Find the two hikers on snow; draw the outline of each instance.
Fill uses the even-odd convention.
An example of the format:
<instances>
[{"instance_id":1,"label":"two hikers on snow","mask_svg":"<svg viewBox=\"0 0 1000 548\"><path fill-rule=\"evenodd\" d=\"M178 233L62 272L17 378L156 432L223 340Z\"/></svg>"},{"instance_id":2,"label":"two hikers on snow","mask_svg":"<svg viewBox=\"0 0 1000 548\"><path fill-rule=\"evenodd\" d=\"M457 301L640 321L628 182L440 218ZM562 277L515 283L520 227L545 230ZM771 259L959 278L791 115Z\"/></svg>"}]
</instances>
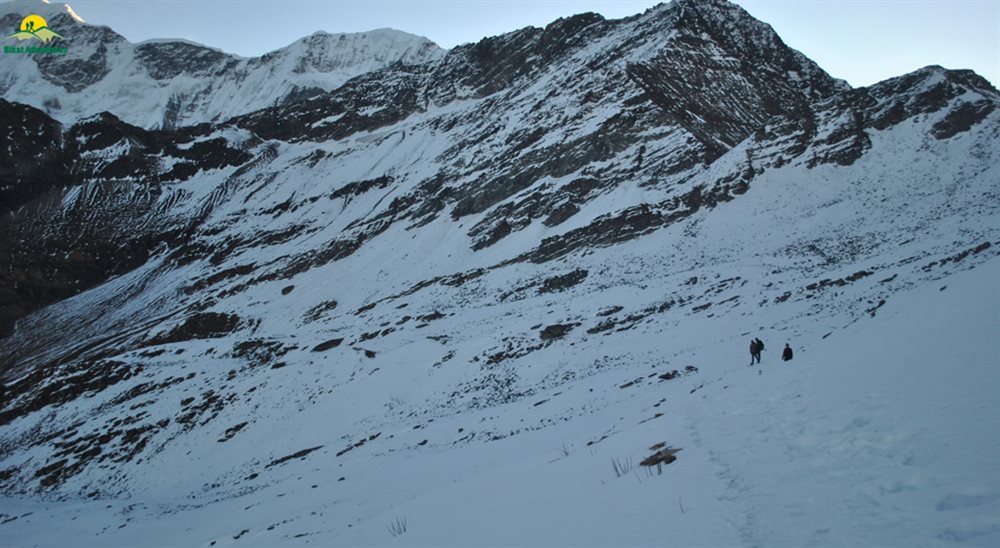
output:
<instances>
[{"instance_id":1,"label":"two hikers on snow","mask_svg":"<svg viewBox=\"0 0 1000 548\"><path fill-rule=\"evenodd\" d=\"M764 348L764 343L759 338L755 338L750 342L751 364L752 366L755 362L759 365L761 358L761 353ZM782 353L782 361L790 361L793 357L793 352L788 343L786 343Z\"/></svg>"}]
</instances>

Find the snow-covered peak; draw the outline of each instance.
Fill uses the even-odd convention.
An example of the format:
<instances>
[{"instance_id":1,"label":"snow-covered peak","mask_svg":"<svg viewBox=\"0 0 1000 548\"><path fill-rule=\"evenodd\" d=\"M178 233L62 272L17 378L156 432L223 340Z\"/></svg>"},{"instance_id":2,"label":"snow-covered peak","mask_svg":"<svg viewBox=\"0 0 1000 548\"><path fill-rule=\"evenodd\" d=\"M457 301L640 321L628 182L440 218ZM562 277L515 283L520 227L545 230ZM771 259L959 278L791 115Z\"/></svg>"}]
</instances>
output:
<instances>
[{"instance_id":1,"label":"snow-covered peak","mask_svg":"<svg viewBox=\"0 0 1000 548\"><path fill-rule=\"evenodd\" d=\"M218 121L307 95L333 90L356 76L397 63L418 64L439 60L446 52L426 38L391 29L379 29L367 32L333 34L320 31L260 57L242 57L194 42L176 39L153 39L134 44L103 26L82 25L59 29L70 51L63 57L40 60L25 55L11 60L0 80L3 97L28 103L67 123L107 110L132 124L150 128L164 128ZM52 19L63 13L82 21L67 5L55 5L29 0L0 4L0 17L8 23L33 12Z\"/></svg>"},{"instance_id":2,"label":"snow-covered peak","mask_svg":"<svg viewBox=\"0 0 1000 548\"><path fill-rule=\"evenodd\" d=\"M12 14L23 16L34 14L39 15L46 19L50 19L62 14L65 14L78 23L87 23L84 19L77 14L69 4L61 3L53 3L46 0L12 0L12 1L0 3L0 17Z\"/></svg>"},{"instance_id":3,"label":"snow-covered peak","mask_svg":"<svg viewBox=\"0 0 1000 548\"><path fill-rule=\"evenodd\" d=\"M326 72L343 71L358 74L378 69L396 62L407 64L419 64L440 59L446 52L427 38L392 29L384 28L371 31L352 33L333 33L319 31L300 39L285 47L263 56L266 60L280 58L293 63L295 72Z\"/></svg>"},{"instance_id":4,"label":"snow-covered peak","mask_svg":"<svg viewBox=\"0 0 1000 548\"><path fill-rule=\"evenodd\" d=\"M189 46L202 49L211 50L231 56L236 56L226 52L220 48L215 47L191 40L180 38L151 38L134 43L135 46L154 45L162 44L171 45L177 44L185 46Z\"/></svg>"},{"instance_id":5,"label":"snow-covered peak","mask_svg":"<svg viewBox=\"0 0 1000 548\"><path fill-rule=\"evenodd\" d=\"M937 65L929 65L906 74L883 81L872 86L873 88L881 86L892 86L899 83L917 84L923 90L942 84L949 84L961 87L966 90L986 95L998 96L998 91L990 82L973 71L966 69L950 69Z\"/></svg>"}]
</instances>

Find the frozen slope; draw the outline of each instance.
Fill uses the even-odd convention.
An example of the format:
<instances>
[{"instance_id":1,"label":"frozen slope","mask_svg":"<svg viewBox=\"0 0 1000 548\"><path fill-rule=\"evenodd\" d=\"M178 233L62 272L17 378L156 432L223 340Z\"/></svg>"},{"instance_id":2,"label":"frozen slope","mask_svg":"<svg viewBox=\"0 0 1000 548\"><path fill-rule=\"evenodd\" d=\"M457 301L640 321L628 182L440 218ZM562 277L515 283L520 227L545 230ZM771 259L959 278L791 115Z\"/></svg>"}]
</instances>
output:
<instances>
[{"instance_id":1,"label":"frozen slope","mask_svg":"<svg viewBox=\"0 0 1000 548\"><path fill-rule=\"evenodd\" d=\"M320 403L260 440L274 447L294 439L303 448L327 443L315 457L283 463L264 487L200 503L169 485L147 488L128 497L94 504L70 501L44 503L6 497L2 532L9 545L62 545L69 539L91 539L104 545L216 545L272 546L276 544L497 546L506 545L596 546L695 545L937 545L992 546L1000 539L995 387L1000 383L997 303L1000 262L995 258L981 266L899 294L873 318L836 314L810 320L792 320L768 308L751 318L703 318L680 330L656 334L656 328L618 343L647 358L592 373L569 386L485 411L403 418L377 428L390 440L380 450L364 446L337 459L336 427L329 420L345 413L347 404ZM638 467L617 478L611 460L634 464L651 453L647 447L662 441L682 449L661 474ZM761 367L747 368L742 329L759 324L768 349ZM547 423L547 427L488 443L455 443L469 432L482 430L484 422L502 433ZM647 382L619 389L625 381L686 364L696 364L700 372L667 382ZM383 391L418 388L425 373L351 395L354 402L383 399ZM181 483L200 476L204 467L193 461L174 464ZM798 352L790 364L778 361L779 346L787 338ZM231 449L208 438L187 450L217 452ZM395 539L386 528L397 519L406 520L407 532ZM847 325L824 339L825 322Z\"/></svg>"},{"instance_id":2,"label":"frozen slope","mask_svg":"<svg viewBox=\"0 0 1000 548\"><path fill-rule=\"evenodd\" d=\"M48 159L73 181L38 179L38 165L3 161L17 203L0 222L0 295L35 296L0 345L0 376L8 389L0 413L0 537L16 545L246 545L307 544L334 545L995 545L997 538L997 283L1000 242L1000 94L974 73L930 67L866 88L847 90L806 61L811 80L789 78L797 56L763 25L728 3L684 0L617 22L586 14L456 48L438 66L394 66L358 77L331 93L217 124L172 131L144 131L105 114L66 128L30 107L2 102L1 159L62 136ZM680 449L675 462L648 470L636 466L660 441ZM747 367L752 335L768 343L764 366ZM791 365L776 360L786 340L798 353ZM699 86L699 75L711 72L714 87Z\"/></svg>"},{"instance_id":3,"label":"frozen slope","mask_svg":"<svg viewBox=\"0 0 1000 548\"><path fill-rule=\"evenodd\" d=\"M4 470L19 469L12 484L27 488L55 477L58 488L47 502L6 494L2 530L16 544L63 544L67 538L91 538L108 545L164 544L483 545L886 545L994 545L997 536L996 387L998 382L996 212L993 200L996 164L978 165L983 135L967 132L942 143L917 130L934 122L924 119L871 135L871 149L850 167L788 165L762 172L743 196L643 237L543 264L514 263L458 285L436 283L406 293L409 282L474 261L464 238L439 221L418 232L392 229L378 236L399 247L363 247L350 258L249 287L223 280L214 308L260 319L247 330L220 337L133 348L120 341L111 360L136 374L62 406L50 406L6 426ZM171 270L154 263L46 310L41 321L90 315L111 326L150 308L169 316L173 289L201 280L199 263ZM683 449L661 474L637 468L617 478L611 461L636 465L658 441ZM540 293L539 282L580 269L589 271L585 280L560 292ZM747 340L757 334L769 345L762 368L747 368ZM544 345L543 326L577 324L564 336ZM109 460L94 459L75 475L59 473L96 449ZM270 259L255 248L218 267ZM385 195L356 197L348 206L366 212ZM785 340L797 350L791 365L776 360ZM407 533L395 538L386 528L398 518L407 521ZM102 312L106 299L124 295L119 309ZM310 321L317 306L333 299L340 303ZM12 451L36 438L37 432L55 441ZM914 180L923 181L921 201L911 199ZM343 344L321 351L316 346L338 337ZM52 520L70 524L57 531L44 526ZM168 319L147 330L167 331ZM923 150L901 163L900 153Z\"/></svg>"}]
</instances>

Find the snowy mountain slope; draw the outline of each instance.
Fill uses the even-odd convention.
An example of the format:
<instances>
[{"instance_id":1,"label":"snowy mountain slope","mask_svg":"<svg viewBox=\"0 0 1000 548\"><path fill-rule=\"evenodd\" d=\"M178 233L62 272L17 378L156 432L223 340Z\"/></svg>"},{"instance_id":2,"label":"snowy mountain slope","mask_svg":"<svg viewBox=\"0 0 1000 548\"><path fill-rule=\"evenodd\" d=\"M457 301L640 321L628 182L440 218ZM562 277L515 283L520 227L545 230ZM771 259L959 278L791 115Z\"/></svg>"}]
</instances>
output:
<instances>
[{"instance_id":1,"label":"snowy mountain slope","mask_svg":"<svg viewBox=\"0 0 1000 548\"><path fill-rule=\"evenodd\" d=\"M200 420L220 414L135 466L183 478L169 485L117 463L109 486L133 493L108 509L69 502L44 510L34 503L11 500L8 515L35 514L5 525L12 538L44 540L37 519L80 517L80 534L101 534L102 542L130 545L152 535L169 543L236 542L263 545L307 540L328 544L382 544L393 540L383 528L396 517L407 516L410 532L398 541L407 544L644 544L667 537L683 544L922 543L971 538L984 545L995 538L995 463L987 459L998 440L987 431L974 436L951 425L990 425L996 376L995 311L997 260L974 253L937 271L930 260L912 261L907 246L839 267L844 276L884 263L892 265L834 290L809 290L811 269L830 275L823 264L771 274L776 265L756 266L749 252L655 280L643 269L645 288L613 275L645 261L668 265L703 249L678 226L657 237L629 241L623 250L595 252L571 266L611 273L603 282L592 274L566 298L531 297L514 303L440 308L448 317L359 345L378 353L370 359L344 345L318 354L308 349L332 336L303 326L267 341L301 346L278 358L257 364L258 356L210 356L238 344L239 337L174 343L158 356L132 355L145 369L87 403L85 410L122 398L108 418L152 424L168 415L181 431L192 413ZM775 213L774 198L783 190L776 183L747 194L746 210L701 221L702 237L763 234ZM539 340L531 324L574 316L587 322L551 347L486 366L499 336ZM582 330L685 293L693 293L714 306L697 313L701 299L612 335L585 335ZM660 476L615 478L610 459L643 459L659 440L685 448ZM269 305L284 323L317 301L297 291L323 291L322 285L297 281L295 290ZM458 287L437 299L412 296L403 310L390 305L371 324L440 307L462 295ZM745 367L745 331L762 334L769 346L762 375ZM90 434L113 433L98 415L61 436L86 451ZM794 299L758 306L761 285L796 288ZM776 352L785 338L795 344L798 356L791 366L777 365ZM699 371L667 382L649 377L694 364ZM472 293L486 299L515 284L498 280ZM758 249L770 261L794 234ZM91 490L79 475L68 480L64 494ZM317 445L322 447L297 459L271 464ZM889 299L873 316L866 312L878 297ZM612 306L625 306L621 313L597 317ZM522 489L538 496L526 505ZM106 454L123 446L104 444ZM913 342L935 340L927 349ZM472 393L452 395L453 386Z\"/></svg>"},{"instance_id":2,"label":"snowy mountain slope","mask_svg":"<svg viewBox=\"0 0 1000 548\"><path fill-rule=\"evenodd\" d=\"M813 86L738 52L763 27L721 3L679 2L618 23L582 15L454 50L438 66L392 68L367 74L328 95L216 124L163 132L141 130L106 115L66 128L23 106L0 104L25 137L29 121L61 134L72 184L56 182L39 193L12 185L17 204L3 220L8 295L22 296L52 285L59 301L20 318L0 352L8 397L0 411L0 486L4 498L0 531L15 544L60 544L84 537L108 545L165 544L482 545L995 544L999 533L995 421L998 350L998 92L974 74L932 67L864 89L846 90L819 72ZM710 99L628 75L643 63L663 67L692 30L728 55ZM648 471L636 465L661 441L681 449L675 462ZM767 341L763 368L746 368L748 338ZM671 74L703 72L693 47ZM792 364L777 363L785 340L797 350ZM95 275L75 290L52 279ZM667 94L684 95L685 113L671 112ZM761 105L779 99L789 107L765 117ZM21 182L35 172L4 161ZM386 528L404 517L408 530L396 537Z\"/></svg>"},{"instance_id":3,"label":"snowy mountain slope","mask_svg":"<svg viewBox=\"0 0 1000 548\"><path fill-rule=\"evenodd\" d=\"M107 110L128 123L146 128L168 128L226 119L239 114L337 88L355 76L397 63L418 64L439 59L445 52L430 40L391 29L379 29L362 33L315 33L276 51L254 58L244 58L185 40L155 40L132 44L107 27L91 25L67 14L68 5L44 4L35 0L18 0L0 5L0 26L13 29L27 14L36 13L47 18L50 26L59 30L69 51L64 57L11 56L0 81L0 93L5 99L31 104L67 124Z\"/></svg>"},{"instance_id":4,"label":"snowy mountain slope","mask_svg":"<svg viewBox=\"0 0 1000 548\"><path fill-rule=\"evenodd\" d=\"M987 266L955 275L944 292L932 286L902 294L875 318L863 319L825 340L816 333L796 340L806 346L791 366L776 362L780 331L771 335L760 375L727 347L744 343L742 338L720 340L710 335L707 347L679 353L664 342L642 345L664 363L701 363L699 375L618 389L623 380L645 375L649 364L630 364L596 373L557 397L551 392L491 411L423 420L408 422L340 458L321 449L302 460L290 460L265 472L281 478L258 491L203 507L178 497L173 505L157 490L95 505L7 500L8 515L32 514L3 525L12 542L26 536L47 545L65 537L39 525L56 519L78 538L101 538L115 544L143 544L152 537L166 544L266 545L285 544L368 545L647 545L655 541L691 545L776 544L951 544L990 545L996 541L996 477L976 475L976 470L989 470L997 437L989 431L992 387L981 379L995 376L996 348L982 343L995 334L996 316L980 292L995 291L996 260ZM586 415L492 442L374 452L374 444L391 434L415 444L424 439L451 441L480 428L479 420L494 414L503 428L516 429L545 417L558 417L570 409L571 416L585 409ZM651 478L639 468L621 478L614 475L610 459L637 461L653 452L646 448L662 440L683 448L676 461ZM405 516L408 526L405 535L393 539L385 526ZM322 443L318 433L299 430L300 445ZM926 348L911 343L930 337L941 344ZM329 414L318 410L314 423L329 424ZM182 476L194 474L200 466L181 467ZM239 436L222 444L206 439L219 452ZM943 368L960 357L964 367ZM691 331L688 335L703 338L711 331ZM935 321L921 321L933 309Z\"/></svg>"},{"instance_id":5,"label":"snowy mountain slope","mask_svg":"<svg viewBox=\"0 0 1000 548\"><path fill-rule=\"evenodd\" d=\"M242 150L258 139L322 144L294 149L306 168L304 182L318 181L317 170L335 173L335 179L320 186L343 186L344 190L311 188L307 193L313 205L321 193L337 198L392 184L394 195L367 219L354 218L332 230L338 233L347 226L354 233L323 253L334 257L373 237L392 223L425 224L453 204L450 215L456 219L484 211L505 200L509 202L467 228L475 249L485 249L541 218L546 226L568 228L591 220L580 216L566 224L585 203L624 184L667 187L690 178L705 163L720 155L738 127L744 138L759 125L761 104L796 112L809 97L830 95L843 86L784 46L769 28L725 3L683 2L653 9L639 17L611 22L589 14L555 21L545 29L526 29L451 50L440 64L390 68L360 76L330 94L238 117L221 126L243 130L235 144L211 137L219 128L187 128L164 135L125 130L130 155L121 155L122 126L114 119L84 124L62 148L87 154L84 182L129 199L140 194L117 184L124 172L149 182L173 211L186 211L175 203L192 198L198 211L216 204L196 201L203 194L170 191L174 184L241 155L231 151L202 165L172 153L165 159L159 141L200 139L203 145ZM128 224L155 229L126 232L102 230L100 254L89 251L69 262L61 251L40 259L33 250L43 247L64 250L77 232L57 208L46 215L22 214L30 226L45 226L47 245L40 246L27 234L16 240L11 275L24 290L15 310L28 311L91 286L121 271L105 263L135 266L128 257L145 257L160 244L188 233L188 224L164 228L159 220ZM695 80L710 67L720 78L710 101L689 102L687 94L702 97L699 84L671 88L698 116L678 117L662 108L666 92L651 96L643 87L656 84L655 78L635 79L628 74L651 62L677 80ZM725 61L671 62L675 45L706 34L704 21L717 21L711 50L726 52ZM726 49L741 28L758 44L752 57L742 49ZM312 250L296 259L295 268L326 258ZM723 121L717 134L691 120L710 118ZM25 254L45 276L21 274ZM286 203L299 209L303 200L287 193L268 208ZM257 151L263 164L278 150L269 145ZM707 13L694 24L688 14L699 10ZM529 199L509 200L533 186ZM722 24L716 11L734 19L733 24ZM95 171L94 163L115 168L112 172ZM244 185L258 175L249 170ZM292 226L276 229L285 236Z\"/></svg>"}]
</instances>

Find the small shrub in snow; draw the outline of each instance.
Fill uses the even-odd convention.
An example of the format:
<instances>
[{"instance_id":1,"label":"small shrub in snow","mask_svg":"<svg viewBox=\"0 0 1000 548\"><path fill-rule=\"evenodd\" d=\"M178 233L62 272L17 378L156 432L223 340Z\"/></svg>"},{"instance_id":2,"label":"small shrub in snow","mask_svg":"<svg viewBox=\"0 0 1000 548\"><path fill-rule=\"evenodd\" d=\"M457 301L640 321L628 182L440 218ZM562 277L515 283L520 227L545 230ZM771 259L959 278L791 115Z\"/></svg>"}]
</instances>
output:
<instances>
[{"instance_id":1,"label":"small shrub in snow","mask_svg":"<svg viewBox=\"0 0 1000 548\"><path fill-rule=\"evenodd\" d=\"M633 467L633 463L631 457L624 459L619 459L613 458L611 459L614 472L617 478L626 475L631 471Z\"/></svg>"},{"instance_id":2,"label":"small shrub in snow","mask_svg":"<svg viewBox=\"0 0 1000 548\"><path fill-rule=\"evenodd\" d=\"M403 517L394 519L387 527L387 529L393 537L397 537L403 534L407 531L407 521L405 516Z\"/></svg>"}]
</instances>

